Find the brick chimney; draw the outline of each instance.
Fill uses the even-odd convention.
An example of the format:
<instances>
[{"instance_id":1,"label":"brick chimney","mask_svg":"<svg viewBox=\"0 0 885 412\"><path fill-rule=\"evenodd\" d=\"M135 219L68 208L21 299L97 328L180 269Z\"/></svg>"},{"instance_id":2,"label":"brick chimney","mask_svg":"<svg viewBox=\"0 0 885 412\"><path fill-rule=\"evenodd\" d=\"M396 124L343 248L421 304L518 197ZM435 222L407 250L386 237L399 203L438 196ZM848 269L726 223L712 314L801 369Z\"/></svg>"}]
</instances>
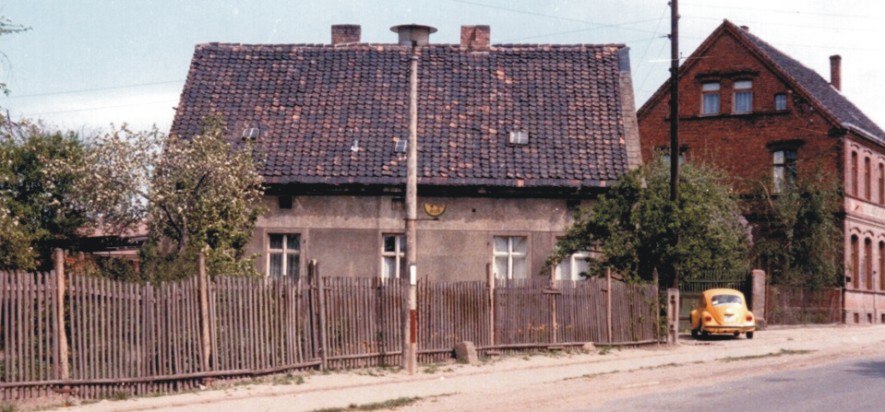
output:
<instances>
[{"instance_id":1,"label":"brick chimney","mask_svg":"<svg viewBox=\"0 0 885 412\"><path fill-rule=\"evenodd\" d=\"M479 25L475 26L461 26L461 33L460 48L471 51L488 51L490 48L490 26L486 25Z\"/></svg>"},{"instance_id":2,"label":"brick chimney","mask_svg":"<svg viewBox=\"0 0 885 412\"><path fill-rule=\"evenodd\" d=\"M831 55L830 58L830 84L836 89L841 91L841 55Z\"/></svg>"},{"instance_id":3,"label":"brick chimney","mask_svg":"<svg viewBox=\"0 0 885 412\"><path fill-rule=\"evenodd\" d=\"M750 32L750 27L746 25L741 25L740 28L745 31L748 32Z\"/></svg>"},{"instance_id":4,"label":"brick chimney","mask_svg":"<svg viewBox=\"0 0 885 412\"><path fill-rule=\"evenodd\" d=\"M331 30L331 44L334 45L354 43L359 43L361 34L361 25L343 24L338 25L332 25Z\"/></svg>"}]
</instances>

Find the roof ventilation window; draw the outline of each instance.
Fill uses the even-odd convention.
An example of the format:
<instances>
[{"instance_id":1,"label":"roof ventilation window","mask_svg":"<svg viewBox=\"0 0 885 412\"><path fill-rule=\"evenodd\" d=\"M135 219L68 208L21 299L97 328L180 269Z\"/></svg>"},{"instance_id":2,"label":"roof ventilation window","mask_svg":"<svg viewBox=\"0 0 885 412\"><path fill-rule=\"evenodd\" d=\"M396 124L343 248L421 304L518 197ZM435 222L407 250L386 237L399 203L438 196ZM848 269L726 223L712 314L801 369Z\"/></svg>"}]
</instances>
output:
<instances>
[{"instance_id":1,"label":"roof ventilation window","mask_svg":"<svg viewBox=\"0 0 885 412\"><path fill-rule=\"evenodd\" d=\"M398 153L406 153L407 151L408 145L408 141L406 140L397 140L395 143L395 152Z\"/></svg>"},{"instance_id":2,"label":"roof ventilation window","mask_svg":"<svg viewBox=\"0 0 885 412\"><path fill-rule=\"evenodd\" d=\"M245 140L255 140L259 138L261 133L260 129L256 127L249 127L245 129L244 129L242 133L242 139Z\"/></svg>"},{"instance_id":3,"label":"roof ventilation window","mask_svg":"<svg viewBox=\"0 0 885 412\"><path fill-rule=\"evenodd\" d=\"M509 135L509 143L515 145L527 145L529 142L529 135L527 131L521 130L516 131L511 131Z\"/></svg>"},{"instance_id":4,"label":"roof ventilation window","mask_svg":"<svg viewBox=\"0 0 885 412\"><path fill-rule=\"evenodd\" d=\"M351 151L354 152L358 152L360 148L359 147L359 139L353 139L353 142L351 147L350 148Z\"/></svg>"}]
</instances>

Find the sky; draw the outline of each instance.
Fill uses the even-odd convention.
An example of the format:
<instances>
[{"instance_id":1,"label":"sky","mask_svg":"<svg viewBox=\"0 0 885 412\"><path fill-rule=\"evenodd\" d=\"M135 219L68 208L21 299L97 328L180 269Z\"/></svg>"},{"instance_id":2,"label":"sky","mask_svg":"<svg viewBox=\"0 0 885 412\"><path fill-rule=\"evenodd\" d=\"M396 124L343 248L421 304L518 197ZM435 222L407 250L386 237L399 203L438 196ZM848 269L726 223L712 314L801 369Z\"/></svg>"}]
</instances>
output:
<instances>
[{"instance_id":1,"label":"sky","mask_svg":"<svg viewBox=\"0 0 885 412\"><path fill-rule=\"evenodd\" d=\"M15 118L39 119L56 128L91 133L126 123L136 130L155 127L168 132L196 44L213 42L280 44L329 43L332 24L361 24L363 42L394 43L397 35L388 29L397 24L417 23L436 27L431 43L459 43L460 25L489 24L493 43L570 44L626 44L630 51L637 110L668 77L670 50L670 8L666 0L315 0L4 0L0 5L0 15L31 29L24 32L0 36L0 81L7 82L9 96L0 96L0 108ZM842 92L881 127L885 128L885 4L882 0L826 1L820 0L680 0L679 40L682 57L687 57L724 19L750 27L751 32L829 79L829 55L842 55Z\"/></svg>"}]
</instances>

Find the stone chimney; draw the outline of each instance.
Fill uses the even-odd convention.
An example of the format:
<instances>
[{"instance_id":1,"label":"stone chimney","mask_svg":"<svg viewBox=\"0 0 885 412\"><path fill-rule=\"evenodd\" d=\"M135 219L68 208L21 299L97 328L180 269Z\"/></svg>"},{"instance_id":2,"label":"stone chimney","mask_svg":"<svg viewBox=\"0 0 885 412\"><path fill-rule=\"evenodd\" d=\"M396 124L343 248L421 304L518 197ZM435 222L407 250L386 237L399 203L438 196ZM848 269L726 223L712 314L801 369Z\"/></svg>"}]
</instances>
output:
<instances>
[{"instance_id":1,"label":"stone chimney","mask_svg":"<svg viewBox=\"0 0 885 412\"><path fill-rule=\"evenodd\" d=\"M841 55L831 55L830 58L830 84L836 89L841 91Z\"/></svg>"},{"instance_id":2,"label":"stone chimney","mask_svg":"<svg viewBox=\"0 0 885 412\"><path fill-rule=\"evenodd\" d=\"M339 25L332 25L331 30L331 44L334 45L358 43L360 42L361 30L361 25L343 24Z\"/></svg>"},{"instance_id":3,"label":"stone chimney","mask_svg":"<svg viewBox=\"0 0 885 412\"><path fill-rule=\"evenodd\" d=\"M461 30L460 47L465 50L472 51L488 51L490 48L490 26L486 25L480 25L476 26L462 26Z\"/></svg>"}]
</instances>

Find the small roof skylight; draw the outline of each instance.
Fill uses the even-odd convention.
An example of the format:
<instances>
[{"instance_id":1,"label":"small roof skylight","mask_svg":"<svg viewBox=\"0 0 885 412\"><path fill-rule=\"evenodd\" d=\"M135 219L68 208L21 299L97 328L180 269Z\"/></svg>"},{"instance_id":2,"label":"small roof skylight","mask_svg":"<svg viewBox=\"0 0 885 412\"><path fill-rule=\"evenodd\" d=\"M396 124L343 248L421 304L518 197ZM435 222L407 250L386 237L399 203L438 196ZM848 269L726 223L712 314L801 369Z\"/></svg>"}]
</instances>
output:
<instances>
[{"instance_id":1,"label":"small roof skylight","mask_svg":"<svg viewBox=\"0 0 885 412\"><path fill-rule=\"evenodd\" d=\"M509 143L517 145L525 145L529 143L529 135L527 131L523 130L519 130L515 131L511 131L509 135Z\"/></svg>"},{"instance_id":2,"label":"small roof skylight","mask_svg":"<svg viewBox=\"0 0 885 412\"><path fill-rule=\"evenodd\" d=\"M407 151L408 145L408 141L406 140L399 140L395 142L395 152L398 153L406 153Z\"/></svg>"}]
</instances>

